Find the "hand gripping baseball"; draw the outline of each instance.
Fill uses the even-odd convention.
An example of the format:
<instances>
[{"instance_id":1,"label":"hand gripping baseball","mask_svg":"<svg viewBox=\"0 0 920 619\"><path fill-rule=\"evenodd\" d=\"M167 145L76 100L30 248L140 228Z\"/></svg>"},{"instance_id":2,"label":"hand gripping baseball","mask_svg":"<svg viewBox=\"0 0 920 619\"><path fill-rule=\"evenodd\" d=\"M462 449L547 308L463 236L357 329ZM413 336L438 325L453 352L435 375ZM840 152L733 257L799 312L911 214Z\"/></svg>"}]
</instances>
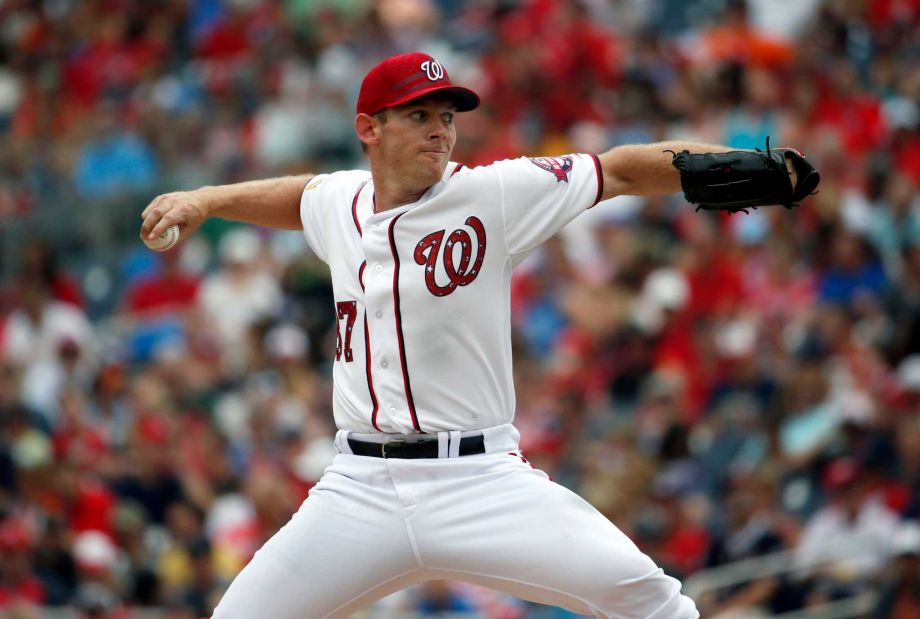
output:
<instances>
[{"instance_id":1,"label":"hand gripping baseball","mask_svg":"<svg viewBox=\"0 0 920 619\"><path fill-rule=\"evenodd\" d=\"M699 209L735 212L762 206L781 205L787 208L798 206L803 199L814 192L820 181L820 175L798 150L790 148L770 149L768 137L765 151L732 151L721 153L692 154L687 151L673 154L672 165L679 170L684 197Z\"/></svg>"},{"instance_id":2,"label":"hand gripping baseball","mask_svg":"<svg viewBox=\"0 0 920 619\"><path fill-rule=\"evenodd\" d=\"M187 192L176 192L164 194L157 197L145 208L141 215L143 221L139 237L146 242L155 240L172 226L179 226L180 241L187 237L207 219L208 211L200 191L191 191Z\"/></svg>"}]
</instances>

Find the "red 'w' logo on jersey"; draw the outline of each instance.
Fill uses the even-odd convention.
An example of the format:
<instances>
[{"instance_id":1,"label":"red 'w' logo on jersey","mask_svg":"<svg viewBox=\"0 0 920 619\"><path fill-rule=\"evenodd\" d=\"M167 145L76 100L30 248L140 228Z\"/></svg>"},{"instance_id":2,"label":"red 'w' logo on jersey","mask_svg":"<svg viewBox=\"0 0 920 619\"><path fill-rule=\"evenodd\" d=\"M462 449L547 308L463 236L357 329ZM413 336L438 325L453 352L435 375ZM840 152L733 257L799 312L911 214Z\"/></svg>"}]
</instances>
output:
<instances>
[{"instance_id":1,"label":"red 'w' logo on jersey","mask_svg":"<svg viewBox=\"0 0 920 619\"><path fill-rule=\"evenodd\" d=\"M465 286L474 281L480 271L486 248L486 234L484 226L478 218L471 216L464 223L474 231L475 242L465 229L454 230L444 243L445 230L440 230L426 235L415 248L414 257L417 264L425 266L425 281L430 292L434 295L440 297L450 294L459 286ZM439 254L443 256L442 260L448 281L446 285L439 285L436 280L437 263ZM473 245L476 244L476 257L472 259ZM459 261L455 256L455 251L459 249Z\"/></svg>"}]
</instances>

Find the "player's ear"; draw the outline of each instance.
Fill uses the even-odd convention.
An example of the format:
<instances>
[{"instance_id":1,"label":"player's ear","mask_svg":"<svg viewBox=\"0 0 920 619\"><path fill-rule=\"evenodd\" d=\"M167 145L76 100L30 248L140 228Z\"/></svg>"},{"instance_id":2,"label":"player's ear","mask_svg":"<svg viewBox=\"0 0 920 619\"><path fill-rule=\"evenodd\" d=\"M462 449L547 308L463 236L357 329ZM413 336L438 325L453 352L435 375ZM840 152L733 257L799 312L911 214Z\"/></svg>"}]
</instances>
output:
<instances>
[{"instance_id":1,"label":"player's ear","mask_svg":"<svg viewBox=\"0 0 920 619\"><path fill-rule=\"evenodd\" d=\"M358 113L355 119L355 129L359 140L365 145L375 144L379 142L379 132L378 128L380 123L371 116L363 113Z\"/></svg>"}]
</instances>

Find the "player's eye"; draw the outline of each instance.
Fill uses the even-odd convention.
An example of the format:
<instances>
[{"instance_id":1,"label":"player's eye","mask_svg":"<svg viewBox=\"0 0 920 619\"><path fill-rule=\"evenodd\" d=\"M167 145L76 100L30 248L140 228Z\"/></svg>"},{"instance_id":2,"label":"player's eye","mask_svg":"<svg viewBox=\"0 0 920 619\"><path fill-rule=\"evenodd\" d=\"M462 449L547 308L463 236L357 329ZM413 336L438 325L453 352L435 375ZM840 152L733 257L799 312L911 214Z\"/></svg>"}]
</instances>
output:
<instances>
[{"instance_id":1,"label":"player's eye","mask_svg":"<svg viewBox=\"0 0 920 619\"><path fill-rule=\"evenodd\" d=\"M410 114L410 119L417 121L423 121L427 119L427 113L422 110L416 110Z\"/></svg>"},{"instance_id":2,"label":"player's eye","mask_svg":"<svg viewBox=\"0 0 920 619\"><path fill-rule=\"evenodd\" d=\"M453 124L454 118L454 117L453 113L445 113L441 115L442 122L443 122L448 125Z\"/></svg>"}]
</instances>

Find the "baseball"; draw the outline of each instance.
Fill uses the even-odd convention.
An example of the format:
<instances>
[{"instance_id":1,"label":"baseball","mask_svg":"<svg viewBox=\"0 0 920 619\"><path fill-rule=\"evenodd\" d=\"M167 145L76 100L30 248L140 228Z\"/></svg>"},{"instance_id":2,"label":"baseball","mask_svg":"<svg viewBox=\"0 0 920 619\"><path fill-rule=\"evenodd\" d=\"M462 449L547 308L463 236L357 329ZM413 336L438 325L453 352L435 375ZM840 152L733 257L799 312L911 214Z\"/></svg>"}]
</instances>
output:
<instances>
[{"instance_id":1,"label":"baseball","mask_svg":"<svg viewBox=\"0 0 920 619\"><path fill-rule=\"evenodd\" d=\"M152 250L157 251L166 251L175 246L179 238L179 226L175 224L170 227L158 237L152 240L147 239L143 239L146 246Z\"/></svg>"}]
</instances>

